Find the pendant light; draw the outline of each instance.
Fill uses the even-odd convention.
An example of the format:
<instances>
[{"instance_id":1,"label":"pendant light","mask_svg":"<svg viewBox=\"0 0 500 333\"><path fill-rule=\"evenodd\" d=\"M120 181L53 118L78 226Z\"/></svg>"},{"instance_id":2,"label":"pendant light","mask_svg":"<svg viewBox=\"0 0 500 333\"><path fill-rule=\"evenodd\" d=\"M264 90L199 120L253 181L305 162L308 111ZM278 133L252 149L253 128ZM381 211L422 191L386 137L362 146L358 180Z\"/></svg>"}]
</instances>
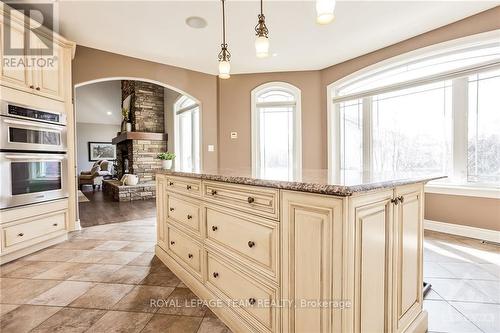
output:
<instances>
[{"instance_id":1,"label":"pendant light","mask_svg":"<svg viewBox=\"0 0 500 333\"><path fill-rule=\"evenodd\" d=\"M265 17L263 13L263 0L260 0L260 13L258 16L258 22L255 28L257 38L256 38L255 42L256 56L259 58L263 58L268 57L269 53L269 46L268 29L265 23Z\"/></svg>"},{"instance_id":2,"label":"pendant light","mask_svg":"<svg viewBox=\"0 0 500 333\"><path fill-rule=\"evenodd\" d=\"M331 23L333 21L334 17L334 11L336 3L335 0L316 0L316 8L317 18L316 20L318 24L322 24L322 25Z\"/></svg>"},{"instance_id":3,"label":"pendant light","mask_svg":"<svg viewBox=\"0 0 500 333\"><path fill-rule=\"evenodd\" d=\"M225 0L221 0L222 4L222 33L223 35L220 54L218 54L219 68L219 77L222 79L226 79L230 78L230 59L231 55L227 48L227 44L225 38Z\"/></svg>"}]
</instances>

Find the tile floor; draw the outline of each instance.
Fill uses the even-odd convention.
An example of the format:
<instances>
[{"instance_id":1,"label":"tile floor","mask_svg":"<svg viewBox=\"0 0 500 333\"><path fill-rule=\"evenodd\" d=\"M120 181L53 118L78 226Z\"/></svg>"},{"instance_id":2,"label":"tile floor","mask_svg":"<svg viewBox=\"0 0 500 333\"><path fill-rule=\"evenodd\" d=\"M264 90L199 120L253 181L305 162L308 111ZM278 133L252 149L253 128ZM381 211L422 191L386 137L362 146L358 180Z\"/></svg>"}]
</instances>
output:
<instances>
[{"instance_id":1,"label":"tile floor","mask_svg":"<svg viewBox=\"0 0 500 333\"><path fill-rule=\"evenodd\" d=\"M126 222L89 227L78 233L74 233L68 241L0 267L0 329L1 333L44 332L217 332L229 332L228 328L210 311L203 307L150 307L150 299L175 300L182 304L197 297L181 283L177 277L154 257L155 227L154 217ZM500 332L500 247L482 243L476 240L433 232L426 232L425 242L424 273L425 280L431 283L433 288L424 301L424 307L429 311L429 332Z\"/></svg>"}]
</instances>

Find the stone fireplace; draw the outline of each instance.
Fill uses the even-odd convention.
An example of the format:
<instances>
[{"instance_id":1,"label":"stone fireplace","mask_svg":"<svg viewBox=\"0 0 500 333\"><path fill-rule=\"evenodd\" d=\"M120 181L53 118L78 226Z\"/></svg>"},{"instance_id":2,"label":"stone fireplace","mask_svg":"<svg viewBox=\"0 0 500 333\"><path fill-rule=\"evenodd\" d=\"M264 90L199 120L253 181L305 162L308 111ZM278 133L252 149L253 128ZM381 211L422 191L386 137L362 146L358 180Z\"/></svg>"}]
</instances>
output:
<instances>
[{"instance_id":1,"label":"stone fireplace","mask_svg":"<svg viewBox=\"0 0 500 333\"><path fill-rule=\"evenodd\" d=\"M151 191L155 178L155 169L161 168L161 161L156 158L157 154L167 150L167 134L165 134L164 88L151 83L139 81L121 80L122 102L131 95L129 117L132 126L132 132L123 132L111 141L117 146L117 172L119 179L126 173L133 174L139 177L138 191L146 186L148 190L146 195L139 193L133 195L134 191L131 187L125 186L118 183L108 182L104 185L104 190L110 193L116 199L124 201L153 198L155 191Z\"/></svg>"}]
</instances>

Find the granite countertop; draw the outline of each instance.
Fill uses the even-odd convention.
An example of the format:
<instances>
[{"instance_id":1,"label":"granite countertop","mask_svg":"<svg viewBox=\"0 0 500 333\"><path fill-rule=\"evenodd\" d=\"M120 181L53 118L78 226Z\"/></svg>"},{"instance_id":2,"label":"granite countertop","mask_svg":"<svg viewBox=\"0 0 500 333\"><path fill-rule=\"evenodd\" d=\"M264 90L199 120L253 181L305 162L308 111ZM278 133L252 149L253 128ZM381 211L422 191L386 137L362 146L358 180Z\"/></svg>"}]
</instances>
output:
<instances>
[{"instance_id":1,"label":"granite countertop","mask_svg":"<svg viewBox=\"0 0 500 333\"><path fill-rule=\"evenodd\" d=\"M342 196L349 196L355 193L387 188L392 188L398 186L417 183L426 182L447 177L440 175L423 175L409 174L402 177L396 177L389 175L370 175L362 173L345 173L334 179L328 175L328 171L324 169L312 169L302 170L301 174L296 176L288 176L286 173L277 175L267 175L258 177L252 174L251 170L245 169L218 169L216 170L190 171L170 170L156 170L156 174L161 174L206 180L217 181L246 185L251 185L306 192Z\"/></svg>"}]
</instances>

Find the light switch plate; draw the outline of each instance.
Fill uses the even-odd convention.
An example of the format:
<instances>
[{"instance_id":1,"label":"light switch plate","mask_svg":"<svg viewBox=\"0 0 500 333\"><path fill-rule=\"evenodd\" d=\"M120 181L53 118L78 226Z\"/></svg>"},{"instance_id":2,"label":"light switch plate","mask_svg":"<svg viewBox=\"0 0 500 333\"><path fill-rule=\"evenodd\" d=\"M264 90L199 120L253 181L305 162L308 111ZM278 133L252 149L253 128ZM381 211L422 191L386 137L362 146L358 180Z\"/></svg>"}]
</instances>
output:
<instances>
[{"instance_id":1,"label":"light switch plate","mask_svg":"<svg viewBox=\"0 0 500 333\"><path fill-rule=\"evenodd\" d=\"M210 152L214 152L215 148L214 149L214 145L208 145L208 151Z\"/></svg>"},{"instance_id":2,"label":"light switch plate","mask_svg":"<svg viewBox=\"0 0 500 333\"><path fill-rule=\"evenodd\" d=\"M238 137L238 133L236 132L231 132L230 134L230 138L233 139L237 139Z\"/></svg>"}]
</instances>

